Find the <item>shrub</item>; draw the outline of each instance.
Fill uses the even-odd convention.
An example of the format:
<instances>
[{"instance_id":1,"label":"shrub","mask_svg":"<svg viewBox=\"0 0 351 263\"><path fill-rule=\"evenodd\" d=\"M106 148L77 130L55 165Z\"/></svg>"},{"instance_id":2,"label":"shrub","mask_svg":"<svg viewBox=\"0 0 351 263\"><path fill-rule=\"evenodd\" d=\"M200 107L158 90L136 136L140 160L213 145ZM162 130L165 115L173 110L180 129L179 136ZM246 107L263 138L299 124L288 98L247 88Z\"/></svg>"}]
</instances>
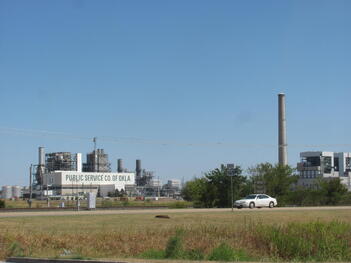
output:
<instances>
[{"instance_id":1,"label":"shrub","mask_svg":"<svg viewBox=\"0 0 351 263\"><path fill-rule=\"evenodd\" d=\"M182 248L182 242L181 235L182 235L181 231L178 230L175 236L171 237L170 238L167 243L165 251L165 257L168 258L172 258L176 259L178 258L182 258L183 253Z\"/></svg>"},{"instance_id":2,"label":"shrub","mask_svg":"<svg viewBox=\"0 0 351 263\"><path fill-rule=\"evenodd\" d=\"M183 256L184 259L191 260L203 260L205 258L204 254L201 250L195 249L192 250L184 251Z\"/></svg>"},{"instance_id":3,"label":"shrub","mask_svg":"<svg viewBox=\"0 0 351 263\"><path fill-rule=\"evenodd\" d=\"M210 255L208 257L209 260L218 261L248 261L252 259L242 250L233 250L230 246L225 243L221 243L218 247L214 248Z\"/></svg>"},{"instance_id":4,"label":"shrub","mask_svg":"<svg viewBox=\"0 0 351 263\"><path fill-rule=\"evenodd\" d=\"M182 236L183 232L181 230L177 230L176 234L174 236L170 237L166 245L166 247L164 251L160 250L153 250L155 249L148 250L139 255L141 258L154 259L175 259L198 260L203 260L205 257L202 251L196 249L188 250L183 250L182 240Z\"/></svg>"},{"instance_id":5,"label":"shrub","mask_svg":"<svg viewBox=\"0 0 351 263\"><path fill-rule=\"evenodd\" d=\"M343 223L333 221L335 222L323 223L319 222L305 223L292 223L282 226L258 226L258 233L261 239L259 242L264 245L269 253L273 256L286 260L300 260L304 261L308 260L325 261L339 261L343 260L347 261L351 261L351 249L348 242L351 229L350 225Z\"/></svg>"},{"instance_id":6,"label":"shrub","mask_svg":"<svg viewBox=\"0 0 351 263\"><path fill-rule=\"evenodd\" d=\"M6 206L5 200L0 200L0 208L5 208Z\"/></svg>"},{"instance_id":7,"label":"shrub","mask_svg":"<svg viewBox=\"0 0 351 263\"><path fill-rule=\"evenodd\" d=\"M24 250L20 243L19 243L15 241L11 243L9 249L9 256L22 257L24 256Z\"/></svg>"}]
</instances>

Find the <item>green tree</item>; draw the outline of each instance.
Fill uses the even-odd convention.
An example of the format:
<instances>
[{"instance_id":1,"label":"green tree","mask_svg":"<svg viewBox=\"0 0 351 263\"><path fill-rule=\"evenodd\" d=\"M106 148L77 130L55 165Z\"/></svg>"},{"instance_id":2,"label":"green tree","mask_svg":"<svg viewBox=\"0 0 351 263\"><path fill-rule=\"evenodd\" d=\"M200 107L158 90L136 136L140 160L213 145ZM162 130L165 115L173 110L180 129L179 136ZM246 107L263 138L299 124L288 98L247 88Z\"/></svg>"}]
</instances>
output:
<instances>
[{"instance_id":1,"label":"green tree","mask_svg":"<svg viewBox=\"0 0 351 263\"><path fill-rule=\"evenodd\" d=\"M205 207L203 206L208 206L207 202L205 201L207 200L206 193L208 189L207 188L207 182L205 178L194 178L193 180L186 182L186 183L182 190L182 196L184 200L194 202L194 206Z\"/></svg>"},{"instance_id":2,"label":"green tree","mask_svg":"<svg viewBox=\"0 0 351 263\"><path fill-rule=\"evenodd\" d=\"M321 179L319 182L319 188L322 195L325 198L324 203L326 205L335 205L339 203L343 198L343 196L347 194L347 189L341 182L339 178L333 178L329 179Z\"/></svg>"},{"instance_id":3,"label":"green tree","mask_svg":"<svg viewBox=\"0 0 351 263\"><path fill-rule=\"evenodd\" d=\"M262 183L265 193L274 197L283 197L287 195L291 190L292 186L297 182L298 178L294 173L294 169L287 165L281 165L279 164L273 165L269 163L261 163L254 167L249 169L253 183L258 182Z\"/></svg>"},{"instance_id":4,"label":"green tree","mask_svg":"<svg viewBox=\"0 0 351 263\"><path fill-rule=\"evenodd\" d=\"M207 180L208 184L212 186L215 193L214 206L219 207L231 207L231 196L232 192L231 183L233 184L233 192L234 200L238 199L244 195L246 195L248 190L246 186L247 184L247 180L245 176L242 176L242 171L239 166L235 166L233 170L231 176L228 169L225 165L220 168L215 169L204 175Z\"/></svg>"},{"instance_id":5,"label":"green tree","mask_svg":"<svg viewBox=\"0 0 351 263\"><path fill-rule=\"evenodd\" d=\"M220 168L218 168L206 173L204 177L200 178L195 178L191 181L187 182L182 191L182 195L185 200L194 202L194 206L201 207L231 207L231 178L233 184L234 200L239 198L251 192L252 190L252 184L248 181L246 177L242 175L242 169L238 166L234 167L232 179L230 176L227 167L223 166Z\"/></svg>"}]
</instances>

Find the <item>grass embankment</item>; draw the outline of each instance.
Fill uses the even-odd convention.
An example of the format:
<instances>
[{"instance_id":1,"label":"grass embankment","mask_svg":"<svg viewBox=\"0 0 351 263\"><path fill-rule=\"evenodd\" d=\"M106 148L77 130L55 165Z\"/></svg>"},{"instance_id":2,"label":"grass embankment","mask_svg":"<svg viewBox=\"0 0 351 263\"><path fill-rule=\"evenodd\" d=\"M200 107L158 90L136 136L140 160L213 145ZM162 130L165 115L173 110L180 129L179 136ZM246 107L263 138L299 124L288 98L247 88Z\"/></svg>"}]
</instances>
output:
<instances>
[{"instance_id":1,"label":"grass embankment","mask_svg":"<svg viewBox=\"0 0 351 263\"><path fill-rule=\"evenodd\" d=\"M96 204L96 208L131 207L157 207L180 208L185 208L193 206L191 202L181 201L177 201L173 199L147 200L143 201L137 200L121 200L118 198L112 198L108 199L98 198ZM26 200L5 200L5 208L28 208L28 204ZM73 200L64 200L66 201L58 200L50 200L49 207L54 208L58 208L63 201L66 208L71 207L77 207L77 201ZM33 200L32 204L32 208L48 208L48 204L47 201ZM83 199L80 203L80 208L87 208L87 201Z\"/></svg>"},{"instance_id":2,"label":"grass embankment","mask_svg":"<svg viewBox=\"0 0 351 263\"><path fill-rule=\"evenodd\" d=\"M32 217L0 219L0 260L9 256L15 256L87 258L118 258L129 257L195 259L219 260L298 261L351 261L351 210L330 210L319 211L265 211L232 213L228 212L172 214L170 219L158 219L151 214L87 216Z\"/></svg>"}]
</instances>

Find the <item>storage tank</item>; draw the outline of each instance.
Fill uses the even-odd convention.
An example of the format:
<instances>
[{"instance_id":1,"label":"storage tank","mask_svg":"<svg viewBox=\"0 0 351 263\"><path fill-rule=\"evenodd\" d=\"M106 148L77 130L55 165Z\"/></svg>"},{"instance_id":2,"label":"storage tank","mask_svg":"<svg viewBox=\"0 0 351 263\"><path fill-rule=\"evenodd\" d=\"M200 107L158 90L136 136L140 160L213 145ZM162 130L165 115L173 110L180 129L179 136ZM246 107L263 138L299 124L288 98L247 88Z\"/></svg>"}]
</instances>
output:
<instances>
[{"instance_id":1,"label":"storage tank","mask_svg":"<svg viewBox=\"0 0 351 263\"><path fill-rule=\"evenodd\" d=\"M13 198L12 197L12 187L10 186L3 186L2 189L2 198L7 199Z\"/></svg>"},{"instance_id":2,"label":"storage tank","mask_svg":"<svg viewBox=\"0 0 351 263\"><path fill-rule=\"evenodd\" d=\"M21 193L22 189L20 186L12 186L12 197L15 198L19 198L21 197Z\"/></svg>"}]
</instances>

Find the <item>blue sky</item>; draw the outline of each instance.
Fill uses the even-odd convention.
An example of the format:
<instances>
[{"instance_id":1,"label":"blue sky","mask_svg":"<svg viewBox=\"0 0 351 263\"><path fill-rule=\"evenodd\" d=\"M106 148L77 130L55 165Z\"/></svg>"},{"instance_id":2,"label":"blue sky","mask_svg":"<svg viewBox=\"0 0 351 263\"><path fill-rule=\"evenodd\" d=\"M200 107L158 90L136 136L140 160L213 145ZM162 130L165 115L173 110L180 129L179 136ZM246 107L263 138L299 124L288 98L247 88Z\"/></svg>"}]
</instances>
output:
<instances>
[{"instance_id":1,"label":"blue sky","mask_svg":"<svg viewBox=\"0 0 351 263\"><path fill-rule=\"evenodd\" d=\"M1 184L27 184L29 164L37 162L37 146L45 146L47 152L66 151L88 153L93 147L91 137L98 136L98 146L109 152L112 168L116 170L116 158L123 158L128 169L135 169L135 159L140 158L144 168L155 171L159 179L180 178L190 179L224 163L233 162L245 168L266 161L275 163L277 159L277 94L284 91L287 100L288 154L290 165L296 165L300 151L314 150L351 151L349 143L351 79L351 1L207 1L203 0L155 1L33 1L0 0L0 144ZM48 131L62 134L47 134L38 131ZM307 147L312 144L318 147Z\"/></svg>"}]
</instances>

